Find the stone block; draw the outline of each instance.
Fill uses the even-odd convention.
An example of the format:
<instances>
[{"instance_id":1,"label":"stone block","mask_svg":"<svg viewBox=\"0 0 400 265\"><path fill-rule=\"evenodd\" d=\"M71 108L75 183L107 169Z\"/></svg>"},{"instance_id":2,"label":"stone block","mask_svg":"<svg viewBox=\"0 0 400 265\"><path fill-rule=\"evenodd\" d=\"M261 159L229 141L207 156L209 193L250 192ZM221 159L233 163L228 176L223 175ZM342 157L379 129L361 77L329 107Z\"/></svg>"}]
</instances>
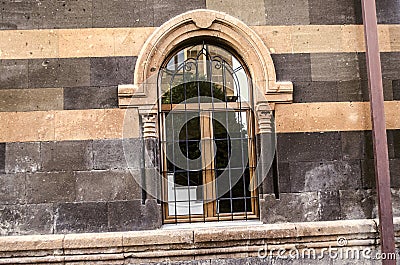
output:
<instances>
[{"instance_id":1,"label":"stone block","mask_svg":"<svg viewBox=\"0 0 400 265\"><path fill-rule=\"evenodd\" d=\"M26 222L24 228L25 232L23 233L28 235L37 234L52 234L54 230L54 219L55 217L53 211L53 204L35 204L31 205L27 204L26 207Z\"/></svg>"},{"instance_id":2,"label":"stone block","mask_svg":"<svg viewBox=\"0 0 400 265\"><path fill-rule=\"evenodd\" d=\"M6 163L5 169L7 173L30 172L35 172L40 169L40 142L16 142L14 143L6 143L6 160L5 165Z\"/></svg>"},{"instance_id":3,"label":"stone block","mask_svg":"<svg viewBox=\"0 0 400 265\"><path fill-rule=\"evenodd\" d=\"M400 188L400 159L396 158L398 159L390 159L390 171L391 187L394 188Z\"/></svg>"},{"instance_id":4,"label":"stone block","mask_svg":"<svg viewBox=\"0 0 400 265\"><path fill-rule=\"evenodd\" d=\"M263 223L274 223L293 222L297 222L320 221L320 216L321 206L317 192L307 192L303 193L280 193L280 199L275 199L274 195L265 195L264 200L260 200L261 214L260 218Z\"/></svg>"},{"instance_id":5,"label":"stone block","mask_svg":"<svg viewBox=\"0 0 400 265\"><path fill-rule=\"evenodd\" d=\"M282 193L290 193L291 191L290 169L289 163L287 162L278 162L278 166L279 174L278 179L279 177L279 192Z\"/></svg>"},{"instance_id":6,"label":"stone block","mask_svg":"<svg viewBox=\"0 0 400 265\"><path fill-rule=\"evenodd\" d=\"M101 232L108 232L108 219L107 202L84 202L82 203L63 203L55 205L55 213L57 217L55 221L55 233L78 233Z\"/></svg>"},{"instance_id":7,"label":"stone block","mask_svg":"<svg viewBox=\"0 0 400 265\"><path fill-rule=\"evenodd\" d=\"M391 131L393 138L393 146L394 158L400 158L400 130L391 130Z\"/></svg>"},{"instance_id":8,"label":"stone block","mask_svg":"<svg viewBox=\"0 0 400 265\"><path fill-rule=\"evenodd\" d=\"M309 0L309 15L311 24L322 25L362 24L361 15L361 5L356 1L342 0L336 1L338 0Z\"/></svg>"},{"instance_id":9,"label":"stone block","mask_svg":"<svg viewBox=\"0 0 400 265\"><path fill-rule=\"evenodd\" d=\"M340 197L341 213L342 219L348 220L351 219L367 219L376 218L377 216L376 197L375 193L371 190L341 190L340 193Z\"/></svg>"},{"instance_id":10,"label":"stone block","mask_svg":"<svg viewBox=\"0 0 400 265\"><path fill-rule=\"evenodd\" d=\"M313 82L295 82L294 87L293 102L297 103L318 102L334 102L338 101L338 82L328 82L330 81L320 82L317 81Z\"/></svg>"},{"instance_id":11,"label":"stone block","mask_svg":"<svg viewBox=\"0 0 400 265\"><path fill-rule=\"evenodd\" d=\"M19 235L48 234L53 234L53 223L54 218L52 204L29 204L27 205L0 205L0 236Z\"/></svg>"},{"instance_id":12,"label":"stone block","mask_svg":"<svg viewBox=\"0 0 400 265\"><path fill-rule=\"evenodd\" d=\"M75 87L90 86L90 58L62 58L58 60L60 64L58 75L58 85L62 87Z\"/></svg>"},{"instance_id":13,"label":"stone block","mask_svg":"<svg viewBox=\"0 0 400 265\"><path fill-rule=\"evenodd\" d=\"M0 143L0 173L5 173L5 168L6 152L6 143Z\"/></svg>"},{"instance_id":14,"label":"stone block","mask_svg":"<svg viewBox=\"0 0 400 265\"><path fill-rule=\"evenodd\" d=\"M344 32L342 27L337 26L333 26L313 25L307 25L303 26L299 25L292 28L291 37L293 44L293 49L290 51L297 53L299 52L304 53L310 53L337 52L342 51L342 47L344 47L345 51L352 51L350 48L357 49L353 42L351 45L347 45L341 44L346 41L347 36L343 36Z\"/></svg>"},{"instance_id":15,"label":"stone block","mask_svg":"<svg viewBox=\"0 0 400 265\"><path fill-rule=\"evenodd\" d=\"M224 12L230 15L239 19L248 25L265 25L265 19L267 15L265 8L264 0L256 0L245 2L238 0L207 0L205 1L207 9L215 10Z\"/></svg>"},{"instance_id":16,"label":"stone block","mask_svg":"<svg viewBox=\"0 0 400 265\"><path fill-rule=\"evenodd\" d=\"M261 184L259 184L258 188L258 192L261 194L273 194L274 190L273 183L273 174L272 169L265 175L262 174L262 170L260 165L258 163L257 174L256 172L258 181L262 180Z\"/></svg>"},{"instance_id":17,"label":"stone block","mask_svg":"<svg viewBox=\"0 0 400 265\"><path fill-rule=\"evenodd\" d=\"M20 1L10 0L12 1L3 2L2 9L2 19L3 23L7 23L13 25L15 25L16 29L38 29L40 25L41 18L39 9L36 1L29 0L25 1Z\"/></svg>"},{"instance_id":18,"label":"stone block","mask_svg":"<svg viewBox=\"0 0 400 265\"><path fill-rule=\"evenodd\" d=\"M142 191L139 185L141 182L141 171L139 170L134 171L122 170L115 170L99 171L84 171L76 172L76 178L77 200L80 201L107 201L128 200L141 199L142 195Z\"/></svg>"},{"instance_id":19,"label":"stone block","mask_svg":"<svg viewBox=\"0 0 400 265\"><path fill-rule=\"evenodd\" d=\"M362 187L365 189L370 189L375 187L375 175L374 160L372 159L362 159L361 162L361 169Z\"/></svg>"},{"instance_id":20,"label":"stone block","mask_svg":"<svg viewBox=\"0 0 400 265\"><path fill-rule=\"evenodd\" d=\"M154 2L151 0L139 0L134 2L134 6L133 7L134 11L131 22L129 23L132 23L132 27L150 27L154 26Z\"/></svg>"},{"instance_id":21,"label":"stone block","mask_svg":"<svg viewBox=\"0 0 400 265\"><path fill-rule=\"evenodd\" d=\"M392 84L392 80L388 79L384 79L383 82L383 86L384 100L387 101L391 101L395 99L393 97L394 95Z\"/></svg>"},{"instance_id":22,"label":"stone block","mask_svg":"<svg viewBox=\"0 0 400 265\"><path fill-rule=\"evenodd\" d=\"M340 131L341 139L341 144L342 158L345 160L359 159L363 159L364 157L364 132L360 131L342 131L341 133Z\"/></svg>"},{"instance_id":23,"label":"stone block","mask_svg":"<svg viewBox=\"0 0 400 265\"><path fill-rule=\"evenodd\" d=\"M140 0L134 1L122 0L118 0L106 2L99 0L93 0L93 27L138 27L142 26L149 27L153 26L153 9L154 3L150 0Z\"/></svg>"},{"instance_id":24,"label":"stone block","mask_svg":"<svg viewBox=\"0 0 400 265\"><path fill-rule=\"evenodd\" d=\"M378 23L383 24L400 24L400 14L399 10L400 2L399 0L379 0L381 1L377 1L376 5L377 13Z\"/></svg>"},{"instance_id":25,"label":"stone block","mask_svg":"<svg viewBox=\"0 0 400 265\"><path fill-rule=\"evenodd\" d=\"M396 143L394 143L394 136L393 134L394 130L386 130L388 151L389 158L395 158L395 147Z\"/></svg>"},{"instance_id":26,"label":"stone block","mask_svg":"<svg viewBox=\"0 0 400 265\"><path fill-rule=\"evenodd\" d=\"M194 0L189 2L182 0L162 0L154 2L154 26L156 27L162 25L163 23L176 16L187 11L198 9L202 9L209 8L206 5L206 1L202 0Z\"/></svg>"},{"instance_id":27,"label":"stone block","mask_svg":"<svg viewBox=\"0 0 400 265\"><path fill-rule=\"evenodd\" d=\"M392 188L391 190L392 200L393 216L396 217L400 217L400 189L398 188Z\"/></svg>"},{"instance_id":28,"label":"stone block","mask_svg":"<svg viewBox=\"0 0 400 265\"><path fill-rule=\"evenodd\" d=\"M90 85L93 86L113 86L118 85L117 75L118 73L117 63L116 62L115 57L101 57L99 58L90 58L90 72L91 78Z\"/></svg>"},{"instance_id":29,"label":"stone block","mask_svg":"<svg viewBox=\"0 0 400 265\"><path fill-rule=\"evenodd\" d=\"M372 131L364 131L364 146L363 151L364 149L364 154L363 158L368 159L374 159L373 142L372 135ZM399 144L395 141L397 140L396 134L394 130L387 130L387 140L388 152L389 158L395 158L395 153L396 145Z\"/></svg>"},{"instance_id":30,"label":"stone block","mask_svg":"<svg viewBox=\"0 0 400 265\"><path fill-rule=\"evenodd\" d=\"M0 60L0 73L1 71L0 80L0 88L28 88L28 60Z\"/></svg>"},{"instance_id":31,"label":"stone block","mask_svg":"<svg viewBox=\"0 0 400 265\"><path fill-rule=\"evenodd\" d=\"M35 111L54 110L58 110L63 109L63 88L48 88L46 89L8 89L0 90L0 111L12 112L15 111Z\"/></svg>"},{"instance_id":32,"label":"stone block","mask_svg":"<svg viewBox=\"0 0 400 265\"><path fill-rule=\"evenodd\" d=\"M399 44L400 36L400 31L397 25L396 24L394 25L389 25L389 34L388 34L390 45L390 49L394 51L399 51L400 49L400 42Z\"/></svg>"},{"instance_id":33,"label":"stone block","mask_svg":"<svg viewBox=\"0 0 400 265\"><path fill-rule=\"evenodd\" d=\"M364 131L364 149L363 147L364 153L363 158L366 159L372 159L374 158L373 151L373 147L372 132L370 131Z\"/></svg>"},{"instance_id":34,"label":"stone block","mask_svg":"<svg viewBox=\"0 0 400 265\"><path fill-rule=\"evenodd\" d=\"M28 79L29 77L29 88L44 88L55 87L60 86L58 79L60 64L60 59L55 58L53 59L30 59L28 64L29 70Z\"/></svg>"},{"instance_id":35,"label":"stone block","mask_svg":"<svg viewBox=\"0 0 400 265\"><path fill-rule=\"evenodd\" d=\"M72 172L53 172L51 173L43 173L27 174L26 179L26 194L28 203L39 203L62 202L68 202L75 201L76 195L76 178Z\"/></svg>"},{"instance_id":36,"label":"stone block","mask_svg":"<svg viewBox=\"0 0 400 265\"><path fill-rule=\"evenodd\" d=\"M145 206L143 210L144 212L144 218L142 222L142 226L144 230L148 230L157 229L161 228L163 222L162 211L162 205L159 203L154 199L146 199L145 204Z\"/></svg>"},{"instance_id":37,"label":"stone block","mask_svg":"<svg viewBox=\"0 0 400 265\"><path fill-rule=\"evenodd\" d=\"M90 58L91 78L91 86L115 86L119 84L129 84L133 82L133 74L136 61L136 57L100 57L98 58Z\"/></svg>"},{"instance_id":38,"label":"stone block","mask_svg":"<svg viewBox=\"0 0 400 265\"><path fill-rule=\"evenodd\" d=\"M311 65L310 54L272 54L272 58L274 63L276 72L277 80L282 81L293 81L291 82L300 81L311 81Z\"/></svg>"},{"instance_id":39,"label":"stone block","mask_svg":"<svg viewBox=\"0 0 400 265\"><path fill-rule=\"evenodd\" d=\"M89 234L69 234L65 235L63 242L63 246L65 255L80 255L100 253L104 254L107 253L111 253L115 254L120 253L124 250L122 249L123 243L123 233L91 233ZM99 260L95 261L98 262Z\"/></svg>"},{"instance_id":40,"label":"stone block","mask_svg":"<svg viewBox=\"0 0 400 265\"><path fill-rule=\"evenodd\" d=\"M115 139L110 140L97 140L93 141L93 151L94 169L108 169L127 168L126 160L123 147L123 143L121 139Z\"/></svg>"},{"instance_id":41,"label":"stone block","mask_svg":"<svg viewBox=\"0 0 400 265\"><path fill-rule=\"evenodd\" d=\"M381 52L380 55L381 55L382 75L383 79L395 80L399 79L400 74L400 70L398 66L400 63L400 52Z\"/></svg>"},{"instance_id":42,"label":"stone block","mask_svg":"<svg viewBox=\"0 0 400 265\"><path fill-rule=\"evenodd\" d=\"M366 64L366 56L365 52L358 52L357 54L357 58L359 70L359 75L361 80L368 80Z\"/></svg>"},{"instance_id":43,"label":"stone block","mask_svg":"<svg viewBox=\"0 0 400 265\"><path fill-rule=\"evenodd\" d=\"M92 1L85 1L81 0L75 1L58 1L56 2L48 0L43 0L39 6L38 4L41 18L40 28L82 28L92 28Z\"/></svg>"},{"instance_id":44,"label":"stone block","mask_svg":"<svg viewBox=\"0 0 400 265\"><path fill-rule=\"evenodd\" d=\"M117 75L117 80L118 84L133 84L134 81L133 78L137 57L135 56L123 56L119 57L115 57L116 64L118 72Z\"/></svg>"},{"instance_id":45,"label":"stone block","mask_svg":"<svg viewBox=\"0 0 400 265\"><path fill-rule=\"evenodd\" d=\"M1 37L2 41L0 47L2 51L1 58L11 60L12 63L16 61L22 61L18 59L31 58L58 58L58 33L50 30L30 30L24 31L20 30L16 31L8 31L6 30L1 32ZM19 81L27 81L28 75L27 74L21 77L25 77ZM12 88L18 88L16 87L9 87ZM28 61L25 62L28 64ZM28 68L25 70L28 71Z\"/></svg>"},{"instance_id":46,"label":"stone block","mask_svg":"<svg viewBox=\"0 0 400 265\"><path fill-rule=\"evenodd\" d=\"M41 147L41 171L61 171L84 170L89 170L93 168L92 153L92 141L63 141L59 142L42 142Z\"/></svg>"},{"instance_id":47,"label":"stone block","mask_svg":"<svg viewBox=\"0 0 400 265\"><path fill-rule=\"evenodd\" d=\"M340 200L339 191L323 191L319 192L319 198L321 206L321 211L320 213L321 217L321 221L330 221L339 220L341 219L341 215Z\"/></svg>"},{"instance_id":48,"label":"stone block","mask_svg":"<svg viewBox=\"0 0 400 265\"><path fill-rule=\"evenodd\" d=\"M108 140L97 140L93 141L93 151L94 169L124 169L128 168L135 169L139 169L143 168L142 147L142 140L138 139L112 139Z\"/></svg>"},{"instance_id":49,"label":"stone block","mask_svg":"<svg viewBox=\"0 0 400 265\"><path fill-rule=\"evenodd\" d=\"M392 83L393 99L394 100L400 100L400 80L393 80Z\"/></svg>"},{"instance_id":50,"label":"stone block","mask_svg":"<svg viewBox=\"0 0 400 265\"><path fill-rule=\"evenodd\" d=\"M312 81L341 81L358 80L360 77L358 65L358 58L356 53L314 53L310 55Z\"/></svg>"},{"instance_id":51,"label":"stone block","mask_svg":"<svg viewBox=\"0 0 400 265\"><path fill-rule=\"evenodd\" d=\"M350 102L359 101L363 101L363 93L361 87L361 83L363 83L359 80L350 80L348 81L342 81L336 82L338 94L338 99L336 100L340 102L347 101L352 101Z\"/></svg>"},{"instance_id":52,"label":"stone block","mask_svg":"<svg viewBox=\"0 0 400 265\"><path fill-rule=\"evenodd\" d=\"M145 42L155 30L155 28L147 27L138 27L134 28L122 28L114 29L114 31L107 33L113 36L112 42L114 43L113 50L115 56L138 56L142 47ZM97 58L99 50L97 49L93 51ZM129 78L132 76L130 75L123 78L124 79Z\"/></svg>"},{"instance_id":53,"label":"stone block","mask_svg":"<svg viewBox=\"0 0 400 265\"><path fill-rule=\"evenodd\" d=\"M88 110L76 110L60 111L56 112L56 118L54 123L55 129L52 130L55 135L55 139L60 141L68 139L69 140L81 140L104 139L131 138L138 138L140 133L138 110L131 109L128 114L125 109L92 109Z\"/></svg>"},{"instance_id":54,"label":"stone block","mask_svg":"<svg viewBox=\"0 0 400 265\"><path fill-rule=\"evenodd\" d=\"M111 86L109 87L73 87L64 89L64 109L68 110L81 109L95 109L114 108L118 108L118 91L117 86Z\"/></svg>"},{"instance_id":55,"label":"stone block","mask_svg":"<svg viewBox=\"0 0 400 265\"><path fill-rule=\"evenodd\" d=\"M21 204L26 202L25 189L25 174L0 174L0 200L1 204Z\"/></svg>"},{"instance_id":56,"label":"stone block","mask_svg":"<svg viewBox=\"0 0 400 265\"><path fill-rule=\"evenodd\" d=\"M89 58L62 58L58 59L33 59L29 60L29 87L32 88L65 87L86 86L90 86L90 62Z\"/></svg>"},{"instance_id":57,"label":"stone block","mask_svg":"<svg viewBox=\"0 0 400 265\"><path fill-rule=\"evenodd\" d=\"M111 27L115 24L115 19L113 15L115 15L115 11L112 4L115 1L111 2L111 1L106 2L99 0L92 0L92 26L96 28L106 28Z\"/></svg>"},{"instance_id":58,"label":"stone block","mask_svg":"<svg viewBox=\"0 0 400 265\"><path fill-rule=\"evenodd\" d=\"M64 235L31 235L29 236L9 236L0 238L1 242L1 246L0 250L2 253L2 257L26 257L29 255L35 256L36 253L38 257L41 255L47 255L45 254L56 255L62 253L63 243L64 239Z\"/></svg>"},{"instance_id":59,"label":"stone block","mask_svg":"<svg viewBox=\"0 0 400 265\"><path fill-rule=\"evenodd\" d=\"M266 25L306 25L310 24L309 11L309 5L308 0L293 1L287 0L280 1L268 0L264 0L265 6L265 15Z\"/></svg>"},{"instance_id":60,"label":"stone block","mask_svg":"<svg viewBox=\"0 0 400 265\"><path fill-rule=\"evenodd\" d=\"M23 224L26 220L26 216L24 211L27 208L23 205L1 205L0 208L0 235L3 236L17 235L21 234L21 224Z\"/></svg>"},{"instance_id":61,"label":"stone block","mask_svg":"<svg viewBox=\"0 0 400 265\"><path fill-rule=\"evenodd\" d=\"M316 162L296 162L290 163L290 174L291 192L318 191L337 191L341 189L357 189L362 187L361 178L361 169L359 160L351 160L349 161L334 161L330 162L326 161Z\"/></svg>"},{"instance_id":62,"label":"stone block","mask_svg":"<svg viewBox=\"0 0 400 265\"><path fill-rule=\"evenodd\" d=\"M58 56L61 58L71 58L80 57L74 60L80 60L84 62L85 66L85 75L80 76L85 80L84 84L76 84L72 86L90 86L90 59L85 57L97 57L104 56L106 57L114 54L114 44L115 36L119 34L118 30L107 28L92 28L88 29L80 29L79 31L73 30L66 30L58 31L59 41L58 39L59 49Z\"/></svg>"},{"instance_id":63,"label":"stone block","mask_svg":"<svg viewBox=\"0 0 400 265\"><path fill-rule=\"evenodd\" d=\"M54 113L48 112L42 111L44 112L0 112L0 120L2 120L2 126L0 126L0 141L5 142L14 142L37 141L45 141L54 140Z\"/></svg>"},{"instance_id":64,"label":"stone block","mask_svg":"<svg viewBox=\"0 0 400 265\"><path fill-rule=\"evenodd\" d=\"M341 158L341 146L340 133L336 132L330 132L320 133L280 133L277 135L278 151L279 161L310 161L314 162L327 160L328 161L337 160Z\"/></svg>"},{"instance_id":65,"label":"stone block","mask_svg":"<svg viewBox=\"0 0 400 265\"><path fill-rule=\"evenodd\" d=\"M142 205L141 200L135 200L131 201L108 202L108 207L110 224L109 231L132 231L137 230L141 227L140 223L143 218L141 209Z\"/></svg>"}]
</instances>

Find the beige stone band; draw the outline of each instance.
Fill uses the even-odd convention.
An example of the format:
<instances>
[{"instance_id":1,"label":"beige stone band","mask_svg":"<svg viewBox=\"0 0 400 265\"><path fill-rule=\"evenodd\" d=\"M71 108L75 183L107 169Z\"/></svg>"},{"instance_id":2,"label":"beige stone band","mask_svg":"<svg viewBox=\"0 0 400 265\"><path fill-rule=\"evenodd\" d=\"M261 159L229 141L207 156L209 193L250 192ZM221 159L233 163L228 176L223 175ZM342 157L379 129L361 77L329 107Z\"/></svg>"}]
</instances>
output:
<instances>
[{"instance_id":1,"label":"beige stone band","mask_svg":"<svg viewBox=\"0 0 400 265\"><path fill-rule=\"evenodd\" d=\"M338 131L347 131L368 130L372 129L371 123L369 102L325 102L323 103L315 103L281 104L277 104L275 111L276 128L278 133L297 132L315 132ZM385 101L386 125L388 129L400 129L400 119L398 112L400 105L400 101Z\"/></svg>"},{"instance_id":2,"label":"beige stone band","mask_svg":"<svg viewBox=\"0 0 400 265\"><path fill-rule=\"evenodd\" d=\"M137 110L129 110L130 124L124 124L125 109L93 109L91 110L69 110L18 112L0 112L0 142L54 141L100 139L112 139L125 137L136 138L140 136L139 115ZM369 102L332 102L330 103L311 103L277 104L275 108L276 129L278 133L301 132L353 131L362 130L371 130ZM400 107L400 101L385 101L386 123L388 129L400 129L400 118L398 114Z\"/></svg>"},{"instance_id":3,"label":"beige stone band","mask_svg":"<svg viewBox=\"0 0 400 265\"><path fill-rule=\"evenodd\" d=\"M119 264L123 261L134 263L141 262L158 262L182 260L194 260L209 259L218 254L218 258L237 258L256 257L266 250L273 255L273 249L300 250L306 248L320 254L323 248L335 248L342 247L358 249L370 248L372 250L376 249L379 235L376 220L352 220L262 225L264 224L246 225L234 227L216 227L181 229L177 228L146 231L110 233L26 236L18 236L0 237L0 264L22 264L42 262L46 263L55 262L90 262L90 264ZM394 218L396 236L400 236L399 231L400 218Z\"/></svg>"},{"instance_id":4,"label":"beige stone band","mask_svg":"<svg viewBox=\"0 0 400 265\"><path fill-rule=\"evenodd\" d=\"M139 128L139 115L137 111L130 109L128 118L130 122L125 124L124 121L126 110L118 109L93 109L89 110L75 110L53 111L15 112L0 112L0 142L16 142L39 141L53 141L76 140L100 139L131 138L138 138L140 133Z\"/></svg>"},{"instance_id":5,"label":"beige stone band","mask_svg":"<svg viewBox=\"0 0 400 265\"><path fill-rule=\"evenodd\" d=\"M150 27L139 27L137 28L100 28L78 29L55 29L33 30L14 30L0 31L0 59L56 58L95 57L124 56L137 56L144 43L155 29ZM364 52L365 48L362 25L294 25L292 26L255 26L251 27L260 36L272 53L315 53ZM400 51L400 25L379 25L380 48L381 52Z\"/></svg>"}]
</instances>

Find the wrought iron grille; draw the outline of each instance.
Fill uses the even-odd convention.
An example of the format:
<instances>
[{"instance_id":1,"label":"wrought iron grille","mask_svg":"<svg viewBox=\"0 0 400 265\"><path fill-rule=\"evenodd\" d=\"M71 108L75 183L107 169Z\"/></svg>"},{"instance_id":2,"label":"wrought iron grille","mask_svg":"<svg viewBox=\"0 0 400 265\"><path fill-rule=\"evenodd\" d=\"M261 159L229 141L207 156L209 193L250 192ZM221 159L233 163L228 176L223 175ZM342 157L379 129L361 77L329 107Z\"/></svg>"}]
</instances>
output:
<instances>
[{"instance_id":1,"label":"wrought iron grille","mask_svg":"<svg viewBox=\"0 0 400 265\"><path fill-rule=\"evenodd\" d=\"M253 114L251 110L251 85L245 67L234 55L220 47L204 43L183 49L173 55L159 71L160 101L160 141L162 162L161 167L163 177L164 213L164 223L228 220L245 220L258 217L258 196L252 180L255 167L254 131Z\"/></svg>"}]
</instances>

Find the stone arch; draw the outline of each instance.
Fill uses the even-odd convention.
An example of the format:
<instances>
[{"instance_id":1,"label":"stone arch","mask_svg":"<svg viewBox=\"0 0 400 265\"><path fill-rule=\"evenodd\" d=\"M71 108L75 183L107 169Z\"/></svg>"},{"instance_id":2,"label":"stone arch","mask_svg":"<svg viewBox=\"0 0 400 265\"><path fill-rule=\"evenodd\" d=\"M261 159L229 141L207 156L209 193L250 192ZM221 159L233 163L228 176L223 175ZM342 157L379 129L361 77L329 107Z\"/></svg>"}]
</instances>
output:
<instances>
[{"instance_id":1,"label":"stone arch","mask_svg":"<svg viewBox=\"0 0 400 265\"><path fill-rule=\"evenodd\" d=\"M250 72L254 88L261 89L266 98L258 98L255 103L263 101L274 102L292 102L292 97L293 87L291 82L277 82L276 79L275 69L271 55L265 44L259 36L249 27L239 20L227 14L211 10L200 9L187 12L177 16L168 21L158 28L147 40L142 48L137 60L134 73L134 85L123 85L119 87L119 99L120 107L126 107L138 105L151 104L155 102L157 95L157 90L154 81L150 81L152 76L156 75L166 57L183 42L192 38L205 37L218 39L222 41L236 52L243 60L246 64ZM140 101L131 100L132 97L137 98L141 98Z\"/></svg>"}]
</instances>

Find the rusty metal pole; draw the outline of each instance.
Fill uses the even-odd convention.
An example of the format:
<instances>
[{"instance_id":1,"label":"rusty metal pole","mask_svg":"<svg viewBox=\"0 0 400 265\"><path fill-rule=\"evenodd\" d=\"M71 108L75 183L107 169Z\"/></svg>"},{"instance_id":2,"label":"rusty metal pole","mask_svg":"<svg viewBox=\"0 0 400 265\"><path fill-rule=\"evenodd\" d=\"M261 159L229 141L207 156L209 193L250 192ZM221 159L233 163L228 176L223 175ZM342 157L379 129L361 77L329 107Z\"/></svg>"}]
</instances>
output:
<instances>
[{"instance_id":1,"label":"rusty metal pole","mask_svg":"<svg viewBox=\"0 0 400 265\"><path fill-rule=\"evenodd\" d=\"M376 8L375 0L361 0L363 17L365 41L366 43L366 52L369 92L371 116L372 122L373 146L375 167L376 185L378 198L379 216L379 222L381 249L381 253L395 253L395 245L393 219L391 196L389 163L385 120L384 105L383 89L378 39ZM396 260L382 260L382 264L387 265L396 265Z\"/></svg>"}]
</instances>

